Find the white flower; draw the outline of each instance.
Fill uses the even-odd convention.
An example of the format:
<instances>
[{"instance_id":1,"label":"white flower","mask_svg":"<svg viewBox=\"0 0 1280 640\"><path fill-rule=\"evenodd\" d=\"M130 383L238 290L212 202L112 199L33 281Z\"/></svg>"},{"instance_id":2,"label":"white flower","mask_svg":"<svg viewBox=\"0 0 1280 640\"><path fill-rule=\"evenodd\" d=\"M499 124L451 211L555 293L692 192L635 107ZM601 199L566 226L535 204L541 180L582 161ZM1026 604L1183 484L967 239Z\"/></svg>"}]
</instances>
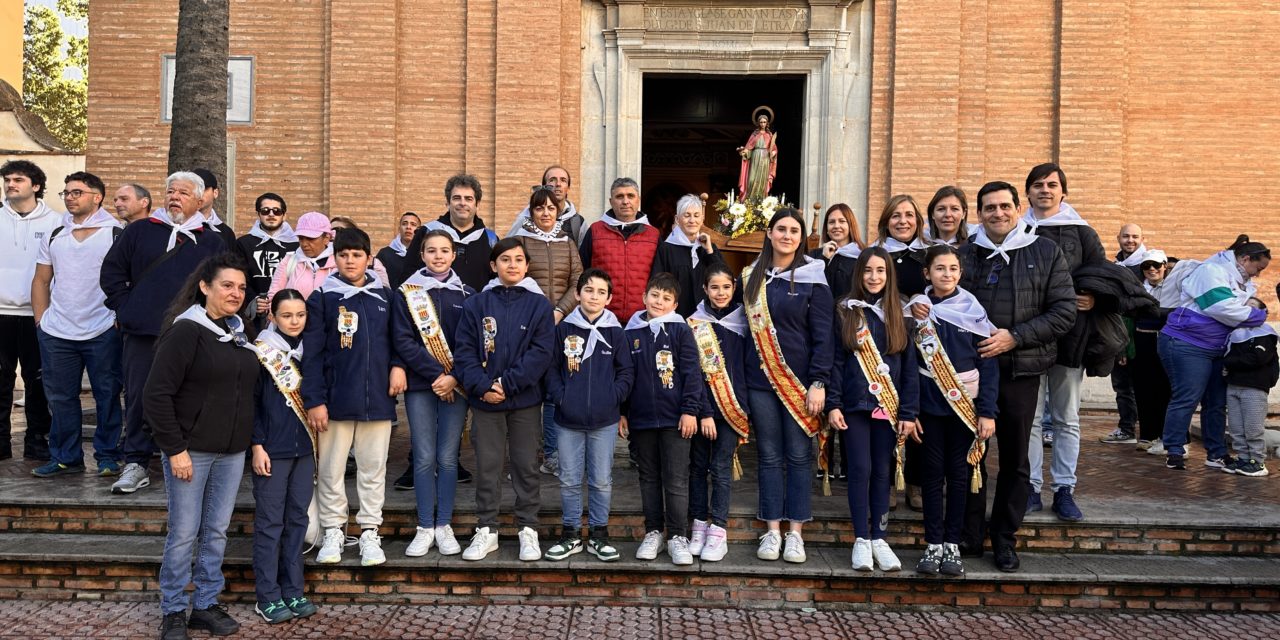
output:
<instances>
[{"instance_id":1,"label":"white flower","mask_svg":"<svg viewBox=\"0 0 1280 640\"><path fill-rule=\"evenodd\" d=\"M779 202L778 198L773 196L769 196L764 198L760 205L762 209L773 210L778 206Z\"/></svg>"},{"instance_id":2,"label":"white flower","mask_svg":"<svg viewBox=\"0 0 1280 640\"><path fill-rule=\"evenodd\" d=\"M740 218L747 212L747 208L745 204L741 203L734 203L729 209L729 213L734 216Z\"/></svg>"},{"instance_id":3,"label":"white flower","mask_svg":"<svg viewBox=\"0 0 1280 640\"><path fill-rule=\"evenodd\" d=\"M887 364L883 362L877 366L877 372L883 375L887 375L890 373L890 369Z\"/></svg>"},{"instance_id":4,"label":"white flower","mask_svg":"<svg viewBox=\"0 0 1280 640\"><path fill-rule=\"evenodd\" d=\"M745 220L745 218L739 217L734 220L730 230L736 231L740 227L741 227Z\"/></svg>"}]
</instances>

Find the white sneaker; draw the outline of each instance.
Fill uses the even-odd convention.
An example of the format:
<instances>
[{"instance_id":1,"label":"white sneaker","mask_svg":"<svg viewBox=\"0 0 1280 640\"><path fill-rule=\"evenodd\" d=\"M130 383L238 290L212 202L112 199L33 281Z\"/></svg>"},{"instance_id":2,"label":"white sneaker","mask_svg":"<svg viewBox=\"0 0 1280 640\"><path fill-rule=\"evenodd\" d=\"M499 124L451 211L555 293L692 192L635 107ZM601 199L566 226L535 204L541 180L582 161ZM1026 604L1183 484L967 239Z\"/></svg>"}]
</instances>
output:
<instances>
[{"instance_id":1,"label":"white sneaker","mask_svg":"<svg viewBox=\"0 0 1280 640\"><path fill-rule=\"evenodd\" d=\"M901 569L901 563L885 540L881 539L871 541L871 548L875 563L881 571L897 571Z\"/></svg>"},{"instance_id":2,"label":"white sneaker","mask_svg":"<svg viewBox=\"0 0 1280 640\"><path fill-rule=\"evenodd\" d=\"M1153 440L1151 446L1145 450L1149 454L1163 456L1167 455L1167 451L1164 446L1162 440Z\"/></svg>"},{"instance_id":3,"label":"white sneaker","mask_svg":"<svg viewBox=\"0 0 1280 640\"><path fill-rule=\"evenodd\" d=\"M380 539L375 529L365 529L361 534L359 540L359 544L361 555L361 566L374 566L383 564L386 560L385 555L380 544Z\"/></svg>"},{"instance_id":4,"label":"white sneaker","mask_svg":"<svg viewBox=\"0 0 1280 640\"><path fill-rule=\"evenodd\" d=\"M689 540L689 552L694 556L699 556L703 549L705 543L708 524L706 521L694 519Z\"/></svg>"},{"instance_id":5,"label":"white sneaker","mask_svg":"<svg viewBox=\"0 0 1280 640\"><path fill-rule=\"evenodd\" d=\"M655 560L663 546L663 535L661 531L654 530L647 533L643 539L636 552L636 560Z\"/></svg>"},{"instance_id":6,"label":"white sneaker","mask_svg":"<svg viewBox=\"0 0 1280 640\"><path fill-rule=\"evenodd\" d=\"M405 555L409 557L420 557L425 555L429 552L435 541L435 529L429 528L417 527L415 536L405 551Z\"/></svg>"},{"instance_id":7,"label":"white sneaker","mask_svg":"<svg viewBox=\"0 0 1280 640\"><path fill-rule=\"evenodd\" d=\"M527 526L520 529L518 533L519 545L520 549L518 558L522 561L535 561L542 558L542 551L539 544L539 539L537 531Z\"/></svg>"},{"instance_id":8,"label":"white sneaker","mask_svg":"<svg viewBox=\"0 0 1280 640\"><path fill-rule=\"evenodd\" d=\"M342 550L345 542L345 536L340 528L329 528L324 531L323 542L316 559L318 563L326 564L337 563L341 561Z\"/></svg>"},{"instance_id":9,"label":"white sneaker","mask_svg":"<svg viewBox=\"0 0 1280 640\"><path fill-rule=\"evenodd\" d=\"M440 554L447 556L459 554L462 550L454 535L453 531L450 525L444 525L435 528L434 538L436 543L437 549Z\"/></svg>"},{"instance_id":10,"label":"white sneaker","mask_svg":"<svg viewBox=\"0 0 1280 640\"><path fill-rule=\"evenodd\" d=\"M727 555L727 532L723 528L716 525L709 525L706 534L706 539L701 552L700 557L703 561L714 562L722 560Z\"/></svg>"},{"instance_id":11,"label":"white sneaker","mask_svg":"<svg viewBox=\"0 0 1280 640\"><path fill-rule=\"evenodd\" d=\"M148 469L143 465L136 463L127 463L120 476L112 486L111 491L114 494L130 494L142 488L149 486L150 482Z\"/></svg>"},{"instance_id":12,"label":"white sneaker","mask_svg":"<svg viewBox=\"0 0 1280 640\"><path fill-rule=\"evenodd\" d=\"M762 560L774 561L780 557L780 549L782 542L781 536L778 531L770 530L760 537L757 553L757 557Z\"/></svg>"},{"instance_id":13,"label":"white sneaker","mask_svg":"<svg viewBox=\"0 0 1280 640\"><path fill-rule=\"evenodd\" d=\"M801 563L805 562L807 558L802 537L799 532L791 531L786 534L784 542L784 550L782 555L783 561L794 563Z\"/></svg>"},{"instance_id":14,"label":"white sneaker","mask_svg":"<svg viewBox=\"0 0 1280 640\"><path fill-rule=\"evenodd\" d=\"M873 556L872 543L867 539L857 538L853 547L852 554L852 569L860 571L872 571Z\"/></svg>"},{"instance_id":15,"label":"white sneaker","mask_svg":"<svg viewBox=\"0 0 1280 640\"><path fill-rule=\"evenodd\" d=\"M673 536L667 543L667 552L674 565L681 566L693 565L693 555L689 549L689 540L682 536Z\"/></svg>"},{"instance_id":16,"label":"white sneaker","mask_svg":"<svg viewBox=\"0 0 1280 640\"><path fill-rule=\"evenodd\" d=\"M475 533L468 547L463 553L463 559L469 561L476 561L484 559L489 553L498 550L498 534L491 531L489 527L480 527L475 530Z\"/></svg>"}]
</instances>

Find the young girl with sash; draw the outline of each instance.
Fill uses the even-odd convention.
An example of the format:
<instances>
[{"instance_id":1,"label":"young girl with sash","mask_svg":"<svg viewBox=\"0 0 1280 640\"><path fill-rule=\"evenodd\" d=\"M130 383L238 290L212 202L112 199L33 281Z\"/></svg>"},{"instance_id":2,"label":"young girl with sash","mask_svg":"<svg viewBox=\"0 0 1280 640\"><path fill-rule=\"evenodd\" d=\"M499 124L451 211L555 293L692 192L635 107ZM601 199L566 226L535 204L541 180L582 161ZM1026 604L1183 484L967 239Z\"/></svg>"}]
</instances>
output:
<instances>
[{"instance_id":1,"label":"young girl with sash","mask_svg":"<svg viewBox=\"0 0 1280 640\"><path fill-rule=\"evenodd\" d=\"M854 570L871 571L873 563L883 571L897 571L902 565L885 540L889 506L890 477L898 448L908 436L920 441L915 421L918 408L918 385L915 352L911 344L911 321L904 317L889 253L880 247L870 247L860 255L850 293L837 303L833 335L837 343L832 387L827 396L828 421L833 428L844 431L844 453L849 459L848 498L856 539L851 556Z\"/></svg>"},{"instance_id":2,"label":"young girl with sash","mask_svg":"<svg viewBox=\"0 0 1280 640\"><path fill-rule=\"evenodd\" d=\"M741 304L734 302L735 279L728 267L722 263L709 265L705 270L703 288L705 295L688 321L698 348L699 360L704 378L704 404L709 404L711 417L702 417L700 431L692 438L689 489L689 517L692 521L690 552L705 561L721 561L727 553L726 527L731 493L731 479L741 475L736 455L737 447L748 440L749 428L745 364L745 354L749 338L745 313Z\"/></svg>"},{"instance_id":3,"label":"young girl with sash","mask_svg":"<svg viewBox=\"0 0 1280 640\"><path fill-rule=\"evenodd\" d=\"M833 301L825 276L823 262L804 255L801 249L805 234L804 216L796 209L781 209L772 216L759 258L743 272L745 306L753 349L748 350L746 372L750 413L756 426L759 467L759 517L769 528L760 540L757 555L760 559L804 562L806 558L802 536L803 523L812 519L811 494L812 437L824 444L819 417L824 405L832 364L832 323ZM780 526L781 519L790 521L784 549ZM819 460L820 469L827 469L824 455Z\"/></svg>"},{"instance_id":4,"label":"young girl with sash","mask_svg":"<svg viewBox=\"0 0 1280 640\"><path fill-rule=\"evenodd\" d=\"M422 557L435 545L443 556L462 552L451 527L458 473L458 453L467 407L453 370L453 336L462 314L464 300L476 292L464 284L452 268L455 256L453 239L445 230L427 231L421 244L424 267L410 275L394 294L392 321L392 346L407 371L406 414L410 426L414 487L418 517L416 535L405 551L408 557Z\"/></svg>"},{"instance_id":5,"label":"young girl with sash","mask_svg":"<svg viewBox=\"0 0 1280 640\"><path fill-rule=\"evenodd\" d=\"M994 432L999 374L998 360L978 357L978 344L996 331L982 306L973 295L959 286L962 273L957 250L941 243L930 248L926 255L926 277L932 286L911 302L926 302L930 305L929 317L918 326L914 340L919 356L921 423L929 427L920 446L926 552L915 568L921 574L964 576L959 549L968 494L978 489L982 481L976 466L985 452L986 440Z\"/></svg>"},{"instance_id":6,"label":"young girl with sash","mask_svg":"<svg viewBox=\"0 0 1280 640\"><path fill-rule=\"evenodd\" d=\"M253 493L255 501L253 559L257 605L254 610L270 624L313 615L317 609L303 594L303 544L309 523L308 509L314 493L315 467L315 437L308 427L300 393L301 379L302 333L306 323L306 300L298 290L285 288L279 291L269 303L271 325L259 334L255 347L263 370L258 380L252 445Z\"/></svg>"}]
</instances>

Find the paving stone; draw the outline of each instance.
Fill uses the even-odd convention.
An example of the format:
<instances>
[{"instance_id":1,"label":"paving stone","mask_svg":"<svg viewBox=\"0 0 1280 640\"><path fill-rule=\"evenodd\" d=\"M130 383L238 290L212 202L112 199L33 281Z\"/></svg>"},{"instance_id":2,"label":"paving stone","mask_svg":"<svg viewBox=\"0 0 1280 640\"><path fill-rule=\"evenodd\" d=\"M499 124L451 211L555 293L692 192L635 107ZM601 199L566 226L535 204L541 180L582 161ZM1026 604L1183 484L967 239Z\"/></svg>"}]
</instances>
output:
<instances>
[{"instance_id":1,"label":"paving stone","mask_svg":"<svg viewBox=\"0 0 1280 640\"><path fill-rule=\"evenodd\" d=\"M662 627L662 637L670 640L693 639L721 640L726 638L735 639L753 638L751 622L747 611L738 609L706 609L665 607L661 609Z\"/></svg>"},{"instance_id":2,"label":"paving stone","mask_svg":"<svg viewBox=\"0 0 1280 640\"><path fill-rule=\"evenodd\" d=\"M513 638L526 638L530 640L547 640L567 638L572 612L570 607L530 606L520 605L516 606L496 606L488 607L473 636L477 640L509 640Z\"/></svg>"},{"instance_id":3,"label":"paving stone","mask_svg":"<svg viewBox=\"0 0 1280 640\"><path fill-rule=\"evenodd\" d=\"M837 640L848 637L837 615L830 612L811 610L796 611L786 610L773 611L765 610L757 610L750 613L751 622L757 638L785 640L793 638L798 639L821 638L825 640Z\"/></svg>"},{"instance_id":4,"label":"paving stone","mask_svg":"<svg viewBox=\"0 0 1280 640\"><path fill-rule=\"evenodd\" d=\"M572 622L568 634L568 638L590 638L600 640L647 640L659 637L662 624L659 609L647 607L582 607L574 610Z\"/></svg>"},{"instance_id":5,"label":"paving stone","mask_svg":"<svg viewBox=\"0 0 1280 640\"><path fill-rule=\"evenodd\" d=\"M380 632L379 638L396 639L406 638L459 639L470 638L484 614L484 606L432 606L430 607L397 607Z\"/></svg>"}]
</instances>

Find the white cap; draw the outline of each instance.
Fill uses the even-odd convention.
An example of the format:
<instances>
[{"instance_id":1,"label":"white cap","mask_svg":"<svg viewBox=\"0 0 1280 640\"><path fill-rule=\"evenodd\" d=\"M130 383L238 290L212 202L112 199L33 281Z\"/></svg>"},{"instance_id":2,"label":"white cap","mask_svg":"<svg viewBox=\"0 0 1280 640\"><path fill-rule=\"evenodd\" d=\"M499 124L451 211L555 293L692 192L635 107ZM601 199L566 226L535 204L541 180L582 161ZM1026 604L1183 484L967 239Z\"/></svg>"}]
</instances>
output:
<instances>
[{"instance_id":1,"label":"white cap","mask_svg":"<svg viewBox=\"0 0 1280 640\"><path fill-rule=\"evenodd\" d=\"M1157 250L1148 250L1143 257L1142 263L1152 262L1165 263L1168 261L1164 251L1156 249Z\"/></svg>"}]
</instances>

